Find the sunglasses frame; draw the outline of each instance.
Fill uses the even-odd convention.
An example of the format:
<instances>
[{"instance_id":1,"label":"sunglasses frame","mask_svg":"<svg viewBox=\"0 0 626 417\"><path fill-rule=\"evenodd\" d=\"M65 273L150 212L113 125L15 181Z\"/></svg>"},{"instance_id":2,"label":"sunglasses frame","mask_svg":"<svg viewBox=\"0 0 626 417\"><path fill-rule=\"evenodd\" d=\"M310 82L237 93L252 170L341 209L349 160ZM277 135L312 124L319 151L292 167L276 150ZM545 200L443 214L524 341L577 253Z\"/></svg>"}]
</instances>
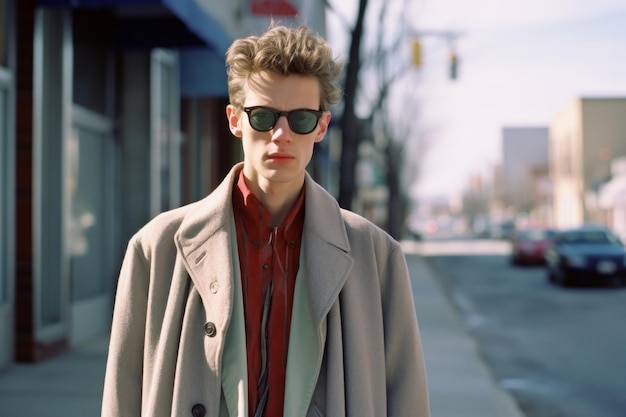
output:
<instances>
[{"instance_id":1,"label":"sunglasses frame","mask_svg":"<svg viewBox=\"0 0 626 417\"><path fill-rule=\"evenodd\" d=\"M273 129L281 116L285 116L287 119L289 127L294 133L303 135L308 134L314 131L317 127L322 116L324 112L323 110L317 110L305 108L301 108L288 111L280 111L270 107L266 106L252 106L250 107L244 107L243 110L248 116L248 119L252 128L257 131L262 132L267 132ZM298 132L293 129L289 116L295 112L299 112L304 111L312 114L316 116L316 120L314 125L311 130L304 132ZM262 109L270 111L275 117L273 124L266 130L262 130L258 129L252 125L251 113L258 109Z\"/></svg>"}]
</instances>

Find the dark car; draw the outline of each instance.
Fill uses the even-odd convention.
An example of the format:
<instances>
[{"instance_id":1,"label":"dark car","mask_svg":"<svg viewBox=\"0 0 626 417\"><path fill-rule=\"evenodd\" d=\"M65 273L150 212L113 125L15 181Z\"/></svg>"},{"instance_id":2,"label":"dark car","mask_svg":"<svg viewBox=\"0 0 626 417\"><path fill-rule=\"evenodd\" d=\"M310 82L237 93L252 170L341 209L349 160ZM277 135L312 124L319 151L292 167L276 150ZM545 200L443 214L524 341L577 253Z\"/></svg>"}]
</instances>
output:
<instances>
[{"instance_id":1,"label":"dark car","mask_svg":"<svg viewBox=\"0 0 626 417\"><path fill-rule=\"evenodd\" d=\"M544 253L550 246L554 232L552 229L541 227L530 227L521 229L515 231L511 238L511 263L515 265L543 264L545 262Z\"/></svg>"},{"instance_id":2,"label":"dark car","mask_svg":"<svg viewBox=\"0 0 626 417\"><path fill-rule=\"evenodd\" d=\"M603 227L588 226L560 231L555 234L550 248L546 251L545 256L548 277L551 282L564 286L576 283L605 283L617 287L623 285L626 274L626 249L622 241L608 229Z\"/></svg>"}]
</instances>

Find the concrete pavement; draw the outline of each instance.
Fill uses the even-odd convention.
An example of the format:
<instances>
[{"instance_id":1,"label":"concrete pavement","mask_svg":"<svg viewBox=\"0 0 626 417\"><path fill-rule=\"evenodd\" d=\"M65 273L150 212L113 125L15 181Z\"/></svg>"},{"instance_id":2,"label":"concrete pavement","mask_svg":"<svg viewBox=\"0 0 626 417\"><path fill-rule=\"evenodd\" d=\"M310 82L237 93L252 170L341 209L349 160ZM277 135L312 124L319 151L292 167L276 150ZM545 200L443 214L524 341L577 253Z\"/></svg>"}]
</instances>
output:
<instances>
[{"instance_id":1,"label":"concrete pavement","mask_svg":"<svg viewBox=\"0 0 626 417\"><path fill-rule=\"evenodd\" d=\"M411 275L414 296L424 349L429 385L432 417L522 417L523 415L510 395L497 385L489 371L481 359L474 341L462 325L462 321L450 303L425 260L419 253L419 246L405 241L404 246ZM17 364L0 373L0 417L98 417L100 412L102 387L108 340L103 338L71 350L56 358L37 364Z\"/></svg>"},{"instance_id":2,"label":"concrete pavement","mask_svg":"<svg viewBox=\"0 0 626 417\"><path fill-rule=\"evenodd\" d=\"M103 338L74 349L52 359L35 364L16 364L7 370L0 373L0 417L98 417L100 413L102 391L108 339Z\"/></svg>"},{"instance_id":3,"label":"concrete pavement","mask_svg":"<svg viewBox=\"0 0 626 417\"><path fill-rule=\"evenodd\" d=\"M463 322L445 294L432 270L428 267L426 259L420 254L420 246L410 242L403 242L409 268L425 358L429 388L431 411L431 417L524 417L511 395L499 386L481 358L474 340L463 326Z\"/></svg>"}]
</instances>

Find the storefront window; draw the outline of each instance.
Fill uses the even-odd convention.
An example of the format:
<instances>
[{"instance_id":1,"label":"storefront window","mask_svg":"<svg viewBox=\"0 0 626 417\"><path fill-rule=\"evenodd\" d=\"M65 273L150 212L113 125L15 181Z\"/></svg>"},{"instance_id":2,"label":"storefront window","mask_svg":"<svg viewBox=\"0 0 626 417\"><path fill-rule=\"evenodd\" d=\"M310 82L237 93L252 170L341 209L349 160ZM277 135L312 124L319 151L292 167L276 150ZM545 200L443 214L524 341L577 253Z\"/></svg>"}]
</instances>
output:
<instances>
[{"instance_id":1,"label":"storefront window","mask_svg":"<svg viewBox=\"0 0 626 417\"><path fill-rule=\"evenodd\" d=\"M9 162L7 159L7 149L9 145L9 138L7 126L7 112L8 108L7 97L7 91L0 86L0 202L0 241L0 306L4 304L7 300L8 292L8 281L10 274L8 270L9 254L10 242L7 240L10 235L7 230L9 225L8 218L9 207L7 203L13 200L9 198L8 183L9 185L8 173L5 168Z\"/></svg>"},{"instance_id":2,"label":"storefront window","mask_svg":"<svg viewBox=\"0 0 626 417\"><path fill-rule=\"evenodd\" d=\"M152 149L151 162L152 168L151 183L151 210L153 215L180 205L181 186L180 163L179 119L178 64L177 54L163 50L155 50L152 55L151 82L151 93L154 98L151 103L152 133Z\"/></svg>"},{"instance_id":3,"label":"storefront window","mask_svg":"<svg viewBox=\"0 0 626 417\"><path fill-rule=\"evenodd\" d=\"M108 188L106 180L110 175L106 168L105 159L107 152L106 145L111 145L106 128L99 132L96 125L92 124L84 127L75 125L74 132L67 146L68 183L70 198L70 209L67 234L68 250L70 258L70 276L72 301L88 298L104 293L107 289L106 280L110 278L104 271L110 270L106 257L107 251L107 229L111 229L105 211L107 205L105 198Z\"/></svg>"},{"instance_id":4,"label":"storefront window","mask_svg":"<svg viewBox=\"0 0 626 417\"><path fill-rule=\"evenodd\" d=\"M72 33L73 37L71 127L64 143L64 228L65 256L68 273L66 278L69 285L71 325L70 330L70 343L74 345L107 332L110 327L111 298L120 265L115 261L117 230L116 216L117 208L116 171L117 167L116 146L113 117L115 99L114 76L115 66L113 49L111 43L113 22L109 13L99 10L72 10Z\"/></svg>"},{"instance_id":5,"label":"storefront window","mask_svg":"<svg viewBox=\"0 0 626 417\"><path fill-rule=\"evenodd\" d=\"M64 281L63 242L63 139L65 130L64 119L69 74L65 71L64 60L67 51L64 47L66 34L66 22L64 13L60 10L48 11L41 10L36 14L34 49L34 103L33 176L34 199L33 203L34 241L34 262L36 309L36 325L37 337L41 340L54 340L60 338L65 333L66 319L64 304L67 298Z\"/></svg>"},{"instance_id":6,"label":"storefront window","mask_svg":"<svg viewBox=\"0 0 626 417\"><path fill-rule=\"evenodd\" d=\"M13 360L14 318L13 292L15 275L14 261L15 253L15 172L15 105L14 60L11 53L14 49L14 28L12 15L14 2L6 0L0 0L0 370L5 367Z\"/></svg>"},{"instance_id":7,"label":"storefront window","mask_svg":"<svg viewBox=\"0 0 626 417\"><path fill-rule=\"evenodd\" d=\"M8 13L8 5L7 0L0 0L0 67L8 67L9 36Z\"/></svg>"}]
</instances>

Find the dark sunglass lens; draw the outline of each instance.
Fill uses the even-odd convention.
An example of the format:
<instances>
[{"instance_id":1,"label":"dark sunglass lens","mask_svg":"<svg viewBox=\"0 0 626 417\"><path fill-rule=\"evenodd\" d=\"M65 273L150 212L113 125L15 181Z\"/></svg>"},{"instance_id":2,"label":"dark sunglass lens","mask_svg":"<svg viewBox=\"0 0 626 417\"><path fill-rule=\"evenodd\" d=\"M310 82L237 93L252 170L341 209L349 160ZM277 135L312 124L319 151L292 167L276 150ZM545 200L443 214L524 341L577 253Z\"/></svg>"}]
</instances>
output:
<instances>
[{"instance_id":1,"label":"dark sunglass lens","mask_svg":"<svg viewBox=\"0 0 626 417\"><path fill-rule=\"evenodd\" d=\"M250 125L256 130L261 131L270 131L275 124L276 120L276 116L272 110L263 108L259 108L251 111L249 114Z\"/></svg>"},{"instance_id":2,"label":"dark sunglass lens","mask_svg":"<svg viewBox=\"0 0 626 417\"><path fill-rule=\"evenodd\" d=\"M306 110L298 110L292 111L289 115L289 120L288 120L290 128L296 133L302 134L306 134L312 132L315 128L317 124L318 120L317 115L313 112Z\"/></svg>"}]
</instances>

